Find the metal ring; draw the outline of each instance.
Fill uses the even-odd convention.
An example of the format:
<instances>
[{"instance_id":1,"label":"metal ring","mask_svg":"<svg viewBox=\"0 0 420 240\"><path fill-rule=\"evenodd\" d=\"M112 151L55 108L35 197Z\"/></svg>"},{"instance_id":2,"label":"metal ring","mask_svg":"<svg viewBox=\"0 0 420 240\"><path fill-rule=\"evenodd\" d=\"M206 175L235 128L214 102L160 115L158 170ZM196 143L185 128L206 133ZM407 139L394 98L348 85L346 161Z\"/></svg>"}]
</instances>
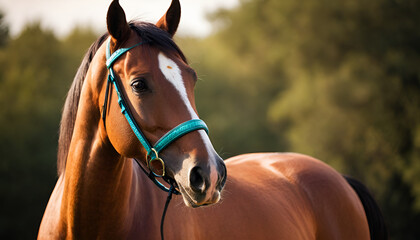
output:
<instances>
[{"instance_id":1,"label":"metal ring","mask_svg":"<svg viewBox=\"0 0 420 240\"><path fill-rule=\"evenodd\" d=\"M151 163L154 161L160 161L160 162L162 166L162 174L157 174L153 171L152 167L149 167L149 168L153 174L157 177L161 177L165 176L165 165L164 161L160 158L153 158L155 159L151 159L149 162L149 166L151 166Z\"/></svg>"},{"instance_id":2,"label":"metal ring","mask_svg":"<svg viewBox=\"0 0 420 240\"><path fill-rule=\"evenodd\" d=\"M157 177L161 177L165 176L166 171L165 170L165 165L164 161L160 158L159 158L157 150L153 148L151 148L151 150L147 153L146 158L146 162L147 166L152 173ZM158 161L161 163L162 167L162 174L156 174L153 170L151 166L151 163L154 161ZM151 153L154 153L154 157L151 157Z\"/></svg>"}]
</instances>

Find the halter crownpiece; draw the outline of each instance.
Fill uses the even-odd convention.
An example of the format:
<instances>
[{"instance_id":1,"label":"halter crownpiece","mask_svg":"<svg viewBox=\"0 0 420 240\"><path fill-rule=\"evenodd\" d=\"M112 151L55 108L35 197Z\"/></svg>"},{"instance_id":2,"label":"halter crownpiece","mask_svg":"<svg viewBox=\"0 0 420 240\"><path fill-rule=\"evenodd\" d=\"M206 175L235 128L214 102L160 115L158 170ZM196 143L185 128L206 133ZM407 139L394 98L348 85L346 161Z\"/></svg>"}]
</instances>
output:
<instances>
[{"instance_id":1,"label":"halter crownpiece","mask_svg":"<svg viewBox=\"0 0 420 240\"><path fill-rule=\"evenodd\" d=\"M154 146L149 143L136 122L127 104L119 82L116 77L112 67L114 63L119 57L133 48L148 42L143 41L128 48L121 48L117 50L111 55L110 48L110 42L111 38L109 38L107 43L106 56L106 65L109 71L104 102L102 112L102 118L105 126L107 105L111 82L114 86L118 97L118 103L121 109L121 113L125 116L132 130L147 152L146 157L146 164L150 171L148 176L158 187L167 192L171 192L177 194L181 194L176 190L175 190L170 182L172 188L168 188L158 181L157 182L156 177L161 177L168 182L168 181L165 177L165 161L158 156L160 151L161 151L174 141L188 133L199 130L205 130L208 135L208 129L204 121L200 119L193 119L180 124L168 132L157 141ZM156 169L153 169L152 164L156 161L162 165L162 174L155 174ZM141 168L145 171L141 165L139 164ZM135 159L137 163L139 162Z\"/></svg>"}]
</instances>

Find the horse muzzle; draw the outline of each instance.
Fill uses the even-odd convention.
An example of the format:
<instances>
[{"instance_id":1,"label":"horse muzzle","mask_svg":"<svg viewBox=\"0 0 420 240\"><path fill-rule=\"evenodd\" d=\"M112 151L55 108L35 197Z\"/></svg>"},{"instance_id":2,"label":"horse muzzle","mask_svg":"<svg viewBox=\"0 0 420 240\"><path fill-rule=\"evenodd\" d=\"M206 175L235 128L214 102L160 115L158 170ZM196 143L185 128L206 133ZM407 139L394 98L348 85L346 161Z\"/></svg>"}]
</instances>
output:
<instances>
[{"instance_id":1,"label":"horse muzzle","mask_svg":"<svg viewBox=\"0 0 420 240\"><path fill-rule=\"evenodd\" d=\"M210 205L216 203L220 200L222 191L226 181L227 175L226 167L224 163L221 158L217 156L215 160L215 164L211 165L197 164L190 168L188 172L187 176L183 177L180 174L179 177L175 176L179 189L183 197L184 202L187 206L195 208L197 207Z\"/></svg>"}]
</instances>

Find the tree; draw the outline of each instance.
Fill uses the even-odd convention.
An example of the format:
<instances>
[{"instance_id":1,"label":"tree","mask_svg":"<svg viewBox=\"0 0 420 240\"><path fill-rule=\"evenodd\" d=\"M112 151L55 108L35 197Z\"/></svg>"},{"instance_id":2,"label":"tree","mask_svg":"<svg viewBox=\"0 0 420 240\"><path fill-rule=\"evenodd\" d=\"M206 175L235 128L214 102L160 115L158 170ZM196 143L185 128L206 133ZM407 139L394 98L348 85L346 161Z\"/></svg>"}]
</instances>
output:
<instances>
[{"instance_id":1,"label":"tree","mask_svg":"<svg viewBox=\"0 0 420 240\"><path fill-rule=\"evenodd\" d=\"M0 48L4 47L9 39L9 26L5 23L4 18L4 13L0 11Z\"/></svg>"}]
</instances>

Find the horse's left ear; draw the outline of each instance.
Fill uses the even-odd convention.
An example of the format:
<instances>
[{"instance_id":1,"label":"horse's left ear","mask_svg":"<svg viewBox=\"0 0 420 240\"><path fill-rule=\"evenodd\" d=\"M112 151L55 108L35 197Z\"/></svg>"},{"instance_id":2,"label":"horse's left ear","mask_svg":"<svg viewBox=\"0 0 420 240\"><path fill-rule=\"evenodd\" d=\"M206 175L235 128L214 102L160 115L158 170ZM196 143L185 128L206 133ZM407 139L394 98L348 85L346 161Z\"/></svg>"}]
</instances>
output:
<instances>
[{"instance_id":1,"label":"horse's left ear","mask_svg":"<svg viewBox=\"0 0 420 240\"><path fill-rule=\"evenodd\" d=\"M179 0L172 0L172 2L169 8L165 14L165 15L161 17L161 19L157 22L156 26L167 32L172 36L174 35L177 30L180 20L181 14L181 10Z\"/></svg>"},{"instance_id":2,"label":"horse's left ear","mask_svg":"<svg viewBox=\"0 0 420 240\"><path fill-rule=\"evenodd\" d=\"M118 0L114 0L110 5L108 10L107 17L107 27L108 31L111 36L114 43L116 45L123 43L125 40L129 38L130 33L130 29L126 20L125 12L124 11L120 5Z\"/></svg>"}]
</instances>

